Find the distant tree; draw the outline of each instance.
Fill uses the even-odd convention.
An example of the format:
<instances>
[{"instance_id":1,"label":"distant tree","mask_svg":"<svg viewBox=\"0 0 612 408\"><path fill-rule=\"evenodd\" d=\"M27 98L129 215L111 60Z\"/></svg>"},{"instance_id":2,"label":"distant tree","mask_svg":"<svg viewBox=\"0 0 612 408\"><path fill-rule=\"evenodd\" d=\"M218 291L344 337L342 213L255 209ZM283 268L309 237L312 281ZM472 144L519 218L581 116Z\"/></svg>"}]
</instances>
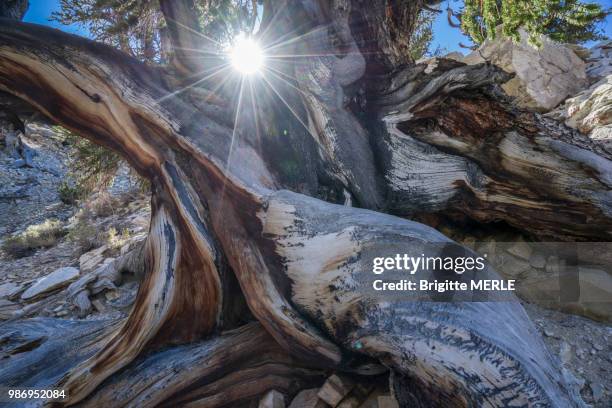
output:
<instances>
[{"instance_id":1,"label":"distant tree","mask_svg":"<svg viewBox=\"0 0 612 408\"><path fill-rule=\"evenodd\" d=\"M166 22L160 10L158 0L61 0L61 10L52 14L52 19L66 25L77 24L88 29L94 39L113 46L144 61L155 62L168 62L171 52L168 38ZM228 41L238 32L243 31L250 32L254 29L257 12L257 2L253 0L202 0L195 2L196 10L204 34L213 40L208 44L203 44L203 51Z\"/></svg>"},{"instance_id":2,"label":"distant tree","mask_svg":"<svg viewBox=\"0 0 612 408\"><path fill-rule=\"evenodd\" d=\"M163 61L166 57L166 47L167 37L165 33L165 22L160 12L157 0L129 0L125 1L111 0L61 0L61 11L52 13L52 19L66 25L77 24L88 29L94 39L116 47L127 53L145 61Z\"/></svg>"},{"instance_id":3,"label":"distant tree","mask_svg":"<svg viewBox=\"0 0 612 408\"><path fill-rule=\"evenodd\" d=\"M465 0L462 9L457 13L449 11L449 20L454 16L459 18L462 31L471 38L475 44L479 44L488 38L495 38L498 25L503 25L503 34L516 40L519 38L519 29L524 28L529 34L529 41L534 44L538 44L539 35L544 34L559 42L580 43L592 40L605 39L600 25L610 13L609 9L602 8L599 4L577 0Z\"/></svg>"},{"instance_id":4,"label":"distant tree","mask_svg":"<svg viewBox=\"0 0 612 408\"><path fill-rule=\"evenodd\" d=\"M433 22L439 13L432 10L424 9L418 15L415 29L411 36L410 43L410 52L412 59L416 61L429 53L429 49L433 36Z\"/></svg>"}]
</instances>

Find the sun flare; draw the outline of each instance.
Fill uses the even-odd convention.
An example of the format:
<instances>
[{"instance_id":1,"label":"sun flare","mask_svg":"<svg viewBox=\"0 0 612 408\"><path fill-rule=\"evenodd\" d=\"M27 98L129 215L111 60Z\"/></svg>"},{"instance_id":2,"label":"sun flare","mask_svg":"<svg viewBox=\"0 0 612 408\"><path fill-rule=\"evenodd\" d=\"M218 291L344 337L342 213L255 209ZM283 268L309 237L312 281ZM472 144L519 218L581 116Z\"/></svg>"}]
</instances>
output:
<instances>
[{"instance_id":1,"label":"sun flare","mask_svg":"<svg viewBox=\"0 0 612 408\"><path fill-rule=\"evenodd\" d=\"M239 72L244 75L250 75L259 72L263 65L264 61L264 54L258 43L254 39L239 34L229 51L229 55L232 66Z\"/></svg>"}]
</instances>

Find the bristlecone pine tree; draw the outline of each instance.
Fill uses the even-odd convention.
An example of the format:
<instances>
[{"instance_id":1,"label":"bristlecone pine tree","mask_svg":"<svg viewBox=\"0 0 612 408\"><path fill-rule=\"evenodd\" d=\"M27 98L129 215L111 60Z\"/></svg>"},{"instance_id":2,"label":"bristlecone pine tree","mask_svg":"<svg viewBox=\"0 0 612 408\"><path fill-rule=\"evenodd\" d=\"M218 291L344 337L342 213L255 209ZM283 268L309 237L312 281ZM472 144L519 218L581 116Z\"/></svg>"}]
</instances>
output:
<instances>
[{"instance_id":1,"label":"bristlecone pine tree","mask_svg":"<svg viewBox=\"0 0 612 408\"><path fill-rule=\"evenodd\" d=\"M461 29L477 44L481 44L486 38L495 38L498 26L502 26L503 34L516 40L520 39L519 29L523 28L528 32L530 41L535 45L539 45L540 35L545 35L559 42L578 43L589 41L604 39L600 26L610 12L594 2L579 0L465 0L460 14L454 14L460 18Z\"/></svg>"},{"instance_id":2,"label":"bristlecone pine tree","mask_svg":"<svg viewBox=\"0 0 612 408\"><path fill-rule=\"evenodd\" d=\"M19 97L62 126L123 156L152 185L152 219L140 265L146 271L130 316L124 321L61 321L46 319L24 322L5 341L21 343L10 358L1 360L0 385L65 388L70 398L60 404L102 407L121 406L246 407L271 388L291 395L331 371L376 375L386 372L400 407L469 407L488 406L578 407L583 406L518 301L456 302L419 302L409 296L382 302L358 288L358 272L371 270L373 257L401 253L431 243L454 244L431 227L407 219L421 215L458 217L476 223L500 221L540 239L605 241L612 238L611 155L567 127L534 113L515 109L498 86L509 76L489 64L468 66L444 58L417 65L409 58L409 39L420 8L435 3L422 0L298 0L264 1L258 39L268 54L264 75L242 78L225 67L224 57L203 52L211 47L201 35L193 3L188 0L160 0L174 55L169 66L147 65L111 47L45 27L8 20L0 21L0 90ZM479 278L499 276L489 268Z\"/></svg>"}]
</instances>

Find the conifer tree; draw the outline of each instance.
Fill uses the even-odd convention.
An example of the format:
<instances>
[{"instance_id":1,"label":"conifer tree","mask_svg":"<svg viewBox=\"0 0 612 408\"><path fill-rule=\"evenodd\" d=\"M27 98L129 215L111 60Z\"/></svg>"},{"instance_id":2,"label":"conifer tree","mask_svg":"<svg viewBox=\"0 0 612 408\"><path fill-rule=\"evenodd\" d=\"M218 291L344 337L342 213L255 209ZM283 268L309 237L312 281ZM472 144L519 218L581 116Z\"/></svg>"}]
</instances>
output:
<instances>
[{"instance_id":1,"label":"conifer tree","mask_svg":"<svg viewBox=\"0 0 612 408\"><path fill-rule=\"evenodd\" d=\"M534 44L539 44L539 35L544 34L559 42L582 43L592 40L599 40L605 38L601 29L601 24L610 12L595 3L576 0L465 0L462 10L456 15L460 20L460 26L463 32L470 37L475 44L481 44L486 38L496 38L496 26L503 25L503 34L516 40L519 40L519 29L524 28L529 34L529 41Z\"/></svg>"}]
</instances>

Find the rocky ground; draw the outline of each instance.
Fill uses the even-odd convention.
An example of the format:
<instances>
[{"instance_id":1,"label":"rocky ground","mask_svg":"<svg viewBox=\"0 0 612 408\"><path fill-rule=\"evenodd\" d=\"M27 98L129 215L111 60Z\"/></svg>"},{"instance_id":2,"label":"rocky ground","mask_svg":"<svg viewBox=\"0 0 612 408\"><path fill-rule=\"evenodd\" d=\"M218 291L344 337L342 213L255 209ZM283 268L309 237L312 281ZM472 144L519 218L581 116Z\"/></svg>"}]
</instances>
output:
<instances>
[{"instance_id":1,"label":"rocky ground","mask_svg":"<svg viewBox=\"0 0 612 408\"><path fill-rule=\"evenodd\" d=\"M0 251L0 320L31 316L51 316L67 318L78 318L78 310L68 298L66 291L68 285L84 274L91 273L102 264L107 263L144 239L149 224L149 209L147 197L139 191L138 186L122 168L116 181L107 192L95 195L80 203L71 205L62 203L57 187L65 180L70 153L61 136L50 126L42 124L29 124L22 141L35 152L32 166L17 167L14 160L0 144L0 242L4 243L11 236L18 236L32 226L39 226L50 220L57 223L59 231L57 240L50 245L33 250L25 256L16 257L4 250ZM131 282L117 288L99 293L93 300L93 310L85 318L109 317L109 314L120 315L127 312L137 288L137 283Z\"/></svg>"},{"instance_id":2,"label":"rocky ground","mask_svg":"<svg viewBox=\"0 0 612 408\"><path fill-rule=\"evenodd\" d=\"M40 223L46 219L55 218L65 221L72 215L75 209L65 204L60 201L57 188L66 176L68 153L60 137L51 126L40 124L32 124L27 127L26 136L23 141L34 153L32 167L16 167L16 161L0 144L0 201L0 236L12 233L29 225Z\"/></svg>"},{"instance_id":3,"label":"rocky ground","mask_svg":"<svg viewBox=\"0 0 612 408\"><path fill-rule=\"evenodd\" d=\"M86 307L73 289L134 249L145 239L150 214L147 197L138 191L125 168L109 191L101 192L76 205L65 204L60 199L57 188L66 178L70 154L62 138L50 125L28 124L23 141L34 154L31 166L18 167L0 143L0 244L31 229L53 228L50 240L17 258L6 251L0 251L0 322L34 316L50 316L67 319L93 319L124 316L128 313L138 286L137 279L126 279L117 284L109 284L102 279L100 284L87 292ZM514 82L506 84L507 92L526 96L524 100L517 98L517 104L545 111L551 116L579 130L604 146L610 146L612 113L612 42L604 42L589 50L578 48L558 50L539 50L536 55L523 44L498 43L484 45L476 54L468 56L451 56L467 63L480 63L483 55L516 75ZM559 357L560 362L580 390L585 401L595 407L612 407L612 326L582 317L542 308L525 302L525 308L553 354ZM261 406L320 407L394 407L386 383L356 384L349 378L333 374L321 388L304 390L292 402L286 401L279 405L283 397L272 392L265 396ZM547 63L552 66L564 66L564 76L578 79L556 81L557 86L539 90ZM557 59L566 54L570 56L559 65Z\"/></svg>"},{"instance_id":4,"label":"rocky ground","mask_svg":"<svg viewBox=\"0 0 612 408\"><path fill-rule=\"evenodd\" d=\"M589 319L542 308L532 304L524 303L527 312L543 336L545 342L553 354L557 355L565 368L573 375L585 401L595 407L608 408L612 407L612 326L595 322Z\"/></svg>"}]
</instances>

